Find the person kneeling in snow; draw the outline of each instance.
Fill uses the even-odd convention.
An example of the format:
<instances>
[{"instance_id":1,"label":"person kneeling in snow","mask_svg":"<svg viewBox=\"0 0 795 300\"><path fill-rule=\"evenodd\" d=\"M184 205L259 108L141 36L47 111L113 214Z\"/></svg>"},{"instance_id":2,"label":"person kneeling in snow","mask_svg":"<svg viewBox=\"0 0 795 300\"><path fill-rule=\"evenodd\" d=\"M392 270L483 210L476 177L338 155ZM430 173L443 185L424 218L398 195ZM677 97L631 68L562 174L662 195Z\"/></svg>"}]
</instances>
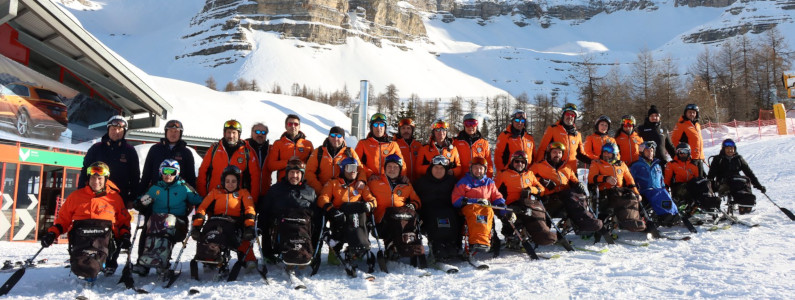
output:
<instances>
[{"instance_id":1,"label":"person kneeling in snow","mask_svg":"<svg viewBox=\"0 0 795 300\"><path fill-rule=\"evenodd\" d=\"M640 192L647 204L651 206L660 225L671 226L679 221L678 210L669 193L664 186L662 169L660 165L660 160L655 158L654 156L657 145L654 141L646 141L640 145L640 154L641 158L631 165L630 171L638 186Z\"/></svg>"},{"instance_id":2,"label":"person kneeling in snow","mask_svg":"<svg viewBox=\"0 0 795 300\"><path fill-rule=\"evenodd\" d=\"M731 194L732 200L732 204L738 204L738 213L743 214L750 213L756 202L756 197L752 194L751 185L760 191L764 194L767 190L758 180L747 163L741 155L737 154L735 141L727 139L722 142L722 147L719 154L710 158L711 160L710 169L707 176L710 181L714 182L719 195L723 196ZM739 175L740 171L744 172L745 176Z\"/></svg>"},{"instance_id":3,"label":"person kneeling in snow","mask_svg":"<svg viewBox=\"0 0 795 300\"><path fill-rule=\"evenodd\" d=\"M101 270L109 263L108 255L114 251L114 246L123 249L130 249L131 245L130 224L131 217L126 209L118 188L109 180L110 172L108 165L103 162L94 162L87 168L88 182L87 186L70 194L60 209L55 223L41 239L41 245L48 248L54 241L58 235L68 232L71 270L75 275L88 281L93 282ZM114 245L112 239L114 235L119 244Z\"/></svg>"},{"instance_id":4,"label":"person kneeling in snow","mask_svg":"<svg viewBox=\"0 0 795 300\"><path fill-rule=\"evenodd\" d=\"M478 252L486 252L490 249L492 234L492 228L494 213L492 210L492 206L505 208L505 200L492 179L486 176L486 170L488 167L488 163L485 158L480 157L476 157L471 160L469 172L457 183L453 191L452 198L453 206L461 209L461 212L464 216L467 229L469 251L469 255L473 255ZM499 216L510 220L516 218L509 215L513 213L503 209L499 209Z\"/></svg>"}]
</instances>

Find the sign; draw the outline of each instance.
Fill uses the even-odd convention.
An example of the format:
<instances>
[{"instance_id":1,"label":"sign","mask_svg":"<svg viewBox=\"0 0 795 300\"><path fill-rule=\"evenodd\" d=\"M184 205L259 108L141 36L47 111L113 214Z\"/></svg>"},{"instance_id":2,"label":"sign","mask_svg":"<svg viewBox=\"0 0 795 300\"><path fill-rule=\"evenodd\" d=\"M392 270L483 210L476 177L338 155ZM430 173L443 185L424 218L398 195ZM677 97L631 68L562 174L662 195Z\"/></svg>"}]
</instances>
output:
<instances>
[{"instance_id":1,"label":"sign","mask_svg":"<svg viewBox=\"0 0 795 300\"><path fill-rule=\"evenodd\" d=\"M83 156L74 154L63 153L40 150L21 147L19 149L19 161L21 162L42 164L64 166L69 167L82 168L83 162Z\"/></svg>"}]
</instances>

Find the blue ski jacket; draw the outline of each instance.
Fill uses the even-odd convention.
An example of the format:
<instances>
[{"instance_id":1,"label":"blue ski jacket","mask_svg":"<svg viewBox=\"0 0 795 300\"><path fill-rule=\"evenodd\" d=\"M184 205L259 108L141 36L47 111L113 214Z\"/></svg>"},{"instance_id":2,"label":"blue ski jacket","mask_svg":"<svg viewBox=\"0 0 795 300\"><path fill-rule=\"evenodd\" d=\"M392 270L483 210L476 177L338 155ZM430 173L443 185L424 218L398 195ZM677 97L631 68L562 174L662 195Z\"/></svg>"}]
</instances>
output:
<instances>
[{"instance_id":1,"label":"blue ski jacket","mask_svg":"<svg viewBox=\"0 0 795 300\"><path fill-rule=\"evenodd\" d=\"M660 165L660 162L657 158L650 162L643 158L641 158L631 165L630 172L636 183L640 191L663 188L664 186L664 181L662 169Z\"/></svg>"},{"instance_id":2,"label":"blue ski jacket","mask_svg":"<svg viewBox=\"0 0 795 300\"><path fill-rule=\"evenodd\" d=\"M172 214L178 217L186 217L190 211L191 206L200 204L203 199L195 190L182 179L178 179L170 184L163 181L159 181L154 185L150 187L146 194L154 199L151 205L152 213L161 213ZM140 202L140 199L136 201Z\"/></svg>"}]
</instances>

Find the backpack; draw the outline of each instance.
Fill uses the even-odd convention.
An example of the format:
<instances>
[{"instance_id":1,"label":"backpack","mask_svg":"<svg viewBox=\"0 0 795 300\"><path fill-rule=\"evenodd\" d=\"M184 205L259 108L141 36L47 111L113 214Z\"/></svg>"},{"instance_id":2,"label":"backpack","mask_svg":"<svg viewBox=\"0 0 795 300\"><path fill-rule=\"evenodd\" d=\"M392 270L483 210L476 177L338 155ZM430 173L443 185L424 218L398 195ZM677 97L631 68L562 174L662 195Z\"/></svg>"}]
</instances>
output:
<instances>
[{"instance_id":1,"label":"backpack","mask_svg":"<svg viewBox=\"0 0 795 300\"><path fill-rule=\"evenodd\" d=\"M229 217L215 216L210 218L202 228L201 238L197 245L195 259L202 261L222 261L222 255L229 252L229 249L236 249L241 243L241 233L237 225L235 220Z\"/></svg>"},{"instance_id":2,"label":"backpack","mask_svg":"<svg viewBox=\"0 0 795 300\"><path fill-rule=\"evenodd\" d=\"M688 196L693 203L692 204L704 210L714 210L719 208L721 203L721 197L714 196L710 182L707 178L703 177L701 178L695 178L687 182L686 188L688 192Z\"/></svg>"},{"instance_id":3,"label":"backpack","mask_svg":"<svg viewBox=\"0 0 795 300\"><path fill-rule=\"evenodd\" d=\"M641 232L645 230L646 226L640 215L640 205L637 195L630 189L621 187L608 189L606 190L608 202L608 206L613 210L619 226L624 229L634 232Z\"/></svg>"},{"instance_id":4,"label":"backpack","mask_svg":"<svg viewBox=\"0 0 795 300\"><path fill-rule=\"evenodd\" d=\"M163 268L168 268L171 255L172 249L176 241L180 240L178 232L183 232L187 228L187 224L184 219L178 218L172 214L158 213L150 216L146 226L146 238L143 245L143 251L138 259L138 263L146 267Z\"/></svg>"},{"instance_id":5,"label":"backpack","mask_svg":"<svg viewBox=\"0 0 795 300\"><path fill-rule=\"evenodd\" d=\"M516 225L518 230L519 227L524 228L525 232L530 236L535 244L542 245L549 245L555 243L557 240L556 234L552 233L547 223L546 211L542 203L536 199L532 199L531 197L526 197L520 201L510 205L516 215L517 219ZM502 225L507 227L507 224Z\"/></svg>"},{"instance_id":6,"label":"backpack","mask_svg":"<svg viewBox=\"0 0 795 300\"><path fill-rule=\"evenodd\" d=\"M424 248L422 242L418 224L419 220L415 210L404 207L391 207L387 208L382 221L383 229L381 233L386 245L387 251L392 247L401 257L411 257L425 254Z\"/></svg>"},{"instance_id":7,"label":"backpack","mask_svg":"<svg viewBox=\"0 0 795 300\"><path fill-rule=\"evenodd\" d=\"M332 238L343 243L348 243L346 253L354 257L363 257L370 249L369 232L367 226L367 214L364 206L364 202L346 202L341 205L339 209L345 216L345 221L341 223L332 222Z\"/></svg>"},{"instance_id":8,"label":"backpack","mask_svg":"<svg viewBox=\"0 0 795 300\"><path fill-rule=\"evenodd\" d=\"M111 221L105 220L88 219L86 220L75 220L72 228L68 234L70 260L71 264L71 271L77 276L88 278L96 278L98 274L102 269L105 264L109 254L113 252Z\"/></svg>"},{"instance_id":9,"label":"backpack","mask_svg":"<svg viewBox=\"0 0 795 300\"><path fill-rule=\"evenodd\" d=\"M754 206L756 202L756 196L752 194L751 186L751 182L749 178L745 176L737 175L728 178L727 182L732 198L732 204L735 204L743 206Z\"/></svg>"}]
</instances>

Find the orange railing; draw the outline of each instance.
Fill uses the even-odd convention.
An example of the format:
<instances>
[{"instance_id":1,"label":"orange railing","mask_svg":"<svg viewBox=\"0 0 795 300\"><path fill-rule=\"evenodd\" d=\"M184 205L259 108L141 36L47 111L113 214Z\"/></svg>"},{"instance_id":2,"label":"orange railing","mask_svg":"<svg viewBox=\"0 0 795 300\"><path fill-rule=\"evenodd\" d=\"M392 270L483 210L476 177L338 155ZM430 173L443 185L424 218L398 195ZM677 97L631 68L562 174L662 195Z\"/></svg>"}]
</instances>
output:
<instances>
[{"instance_id":1,"label":"orange railing","mask_svg":"<svg viewBox=\"0 0 795 300\"><path fill-rule=\"evenodd\" d=\"M724 123L707 123L702 126L702 135L704 139L705 146L711 146L721 143L724 139L731 138L738 142L743 141L760 139L764 137L770 137L779 135L777 124L772 110L760 110L759 115L759 119L751 121L741 121L735 120ZM795 110L787 110L786 126L788 135L795 135Z\"/></svg>"}]
</instances>

